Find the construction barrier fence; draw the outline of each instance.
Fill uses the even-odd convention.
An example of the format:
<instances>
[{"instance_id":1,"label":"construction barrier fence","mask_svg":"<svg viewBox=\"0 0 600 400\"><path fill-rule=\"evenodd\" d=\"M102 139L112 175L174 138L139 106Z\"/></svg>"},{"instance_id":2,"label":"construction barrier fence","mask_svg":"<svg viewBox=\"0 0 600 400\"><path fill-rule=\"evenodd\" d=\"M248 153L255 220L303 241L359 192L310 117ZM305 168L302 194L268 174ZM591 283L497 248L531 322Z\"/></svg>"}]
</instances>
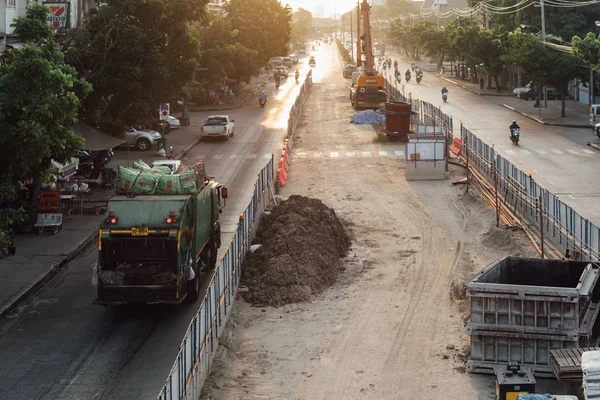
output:
<instances>
[{"instance_id":1,"label":"construction barrier fence","mask_svg":"<svg viewBox=\"0 0 600 400\"><path fill-rule=\"evenodd\" d=\"M301 118L305 101L312 86L312 70L309 70L297 96L296 99L289 112L287 132L286 138L283 145L280 159L284 163L280 162L277 168L276 175L276 188L277 192L280 188L284 187L287 181L287 176L291 163L290 155L294 144L294 137L297 126Z\"/></svg>"},{"instance_id":2,"label":"construction barrier fence","mask_svg":"<svg viewBox=\"0 0 600 400\"><path fill-rule=\"evenodd\" d=\"M579 214L550 191L540 186L531 174L522 171L461 124L459 132L455 137L452 117L446 114L433 104L414 98L411 93L406 94L404 85L400 88L392 82L393 75L385 78L387 91L390 97L395 100L409 103L422 124L430 124L441 126L449 146L456 155L467 161L468 168L474 168L493 188L497 179L498 194L502 204L531 225L539 229L544 241L549 242L564 255L574 259L600 261L600 229L590 221Z\"/></svg>"},{"instance_id":3,"label":"construction barrier fence","mask_svg":"<svg viewBox=\"0 0 600 400\"><path fill-rule=\"evenodd\" d=\"M198 400L205 381L209 374L213 359L218 347L218 341L229 317L237 292L244 260L255 234L261 216L280 182L280 174L285 184L290 166L290 155L295 130L303 110L303 106L312 82L312 69L307 74L295 102L290 111L287 134L282 149L281 156L277 159L272 159L261 171L255 184L253 195L245 211L240 217L237 230L228 249L212 276L205 295L196 314L191 322L182 342L181 346L166 382L158 396L158 400Z\"/></svg>"}]
</instances>

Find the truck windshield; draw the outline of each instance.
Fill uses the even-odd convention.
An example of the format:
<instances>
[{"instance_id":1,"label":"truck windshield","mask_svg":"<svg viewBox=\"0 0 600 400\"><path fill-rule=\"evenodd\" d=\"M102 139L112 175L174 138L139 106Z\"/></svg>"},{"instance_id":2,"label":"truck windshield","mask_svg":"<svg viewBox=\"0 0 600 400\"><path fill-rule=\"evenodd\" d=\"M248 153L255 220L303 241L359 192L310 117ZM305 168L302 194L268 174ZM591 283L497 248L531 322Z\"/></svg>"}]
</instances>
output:
<instances>
[{"instance_id":1,"label":"truck windshield","mask_svg":"<svg viewBox=\"0 0 600 400\"><path fill-rule=\"evenodd\" d=\"M177 278L177 240L166 238L153 238L113 237L102 240L101 263L101 279L104 284L129 285L152 285L173 283Z\"/></svg>"}]
</instances>

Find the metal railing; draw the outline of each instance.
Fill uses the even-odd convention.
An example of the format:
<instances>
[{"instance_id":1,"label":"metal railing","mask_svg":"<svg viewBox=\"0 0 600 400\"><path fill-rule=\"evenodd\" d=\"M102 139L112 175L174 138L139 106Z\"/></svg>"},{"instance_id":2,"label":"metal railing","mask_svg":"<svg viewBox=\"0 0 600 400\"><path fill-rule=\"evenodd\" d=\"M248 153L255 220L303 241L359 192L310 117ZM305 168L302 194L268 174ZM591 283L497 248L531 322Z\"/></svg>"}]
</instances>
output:
<instances>
[{"instance_id":1,"label":"metal railing","mask_svg":"<svg viewBox=\"0 0 600 400\"><path fill-rule=\"evenodd\" d=\"M205 381L209 374L212 361L218 346L218 340L229 318L241 276L241 269L247 252L254 237L261 216L274 193L276 161L272 159L261 171L255 184L253 195L246 209L240 218L236 232L227 251L212 276L203 300L185 335L168 378L158 396L158 400L178 400L185 399L194 400L198 399ZM288 138L290 148L293 143L293 135L303 110L303 106L312 82L312 69L307 74L294 104L291 109L288 124Z\"/></svg>"},{"instance_id":2,"label":"metal railing","mask_svg":"<svg viewBox=\"0 0 600 400\"><path fill-rule=\"evenodd\" d=\"M506 206L516 215L518 215L532 225L538 227L543 235L544 240L551 243L564 255L576 259L600 261L600 229L563 202L553 193L537 184L532 176L522 171L503 157L496 151L461 124L459 134L462 141L461 158L469 158L468 163L470 168L475 168L493 186L495 171L498 178L498 192L502 202ZM401 91L386 76L386 88L390 96L395 100L411 103L412 109L418 116L421 123L442 126L449 145L454 137L453 122L452 117L444 113L432 104L413 98L411 93L406 94L404 86Z\"/></svg>"},{"instance_id":3,"label":"metal railing","mask_svg":"<svg viewBox=\"0 0 600 400\"><path fill-rule=\"evenodd\" d=\"M196 400L199 396L204 383L208 375L210 366L218 345L218 339L224 329L232 308L241 275L241 268L254 235L260 217L269 201L269 191L273 191L274 173L274 160L270 161L261 171L255 184L253 195L245 211L240 217L237 229L227 251L213 274L198 312L191 322L182 343L168 378L158 396L158 400L185 399Z\"/></svg>"}]
</instances>

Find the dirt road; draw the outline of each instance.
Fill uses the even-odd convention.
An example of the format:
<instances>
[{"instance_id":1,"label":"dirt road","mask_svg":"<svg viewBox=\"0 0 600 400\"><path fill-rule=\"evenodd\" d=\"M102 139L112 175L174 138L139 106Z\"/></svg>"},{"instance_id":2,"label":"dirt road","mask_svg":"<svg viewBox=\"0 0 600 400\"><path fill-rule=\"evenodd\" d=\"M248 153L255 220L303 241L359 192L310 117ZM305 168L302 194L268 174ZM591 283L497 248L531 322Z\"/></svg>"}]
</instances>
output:
<instances>
[{"instance_id":1,"label":"dirt road","mask_svg":"<svg viewBox=\"0 0 600 400\"><path fill-rule=\"evenodd\" d=\"M214 371L205 387L204 399L457 399L493 399L493 379L488 376L473 377L464 372L464 357L468 343L464 328L465 302L460 298L462 282L497 258L511 254L534 255L523 234L495 229L493 214L484 203L448 181L407 183L404 178L404 158L400 156L401 144L376 141L372 127L348 124L353 111L348 102L346 85L336 54L331 50L325 63L337 66L327 78L316 81L297 135L291 173L283 195L299 194L317 198L335 210L351 232L353 244L345 263L346 270L339 282L311 302L275 308L254 308L241 301L236 304L223 350L216 358ZM465 172L458 169L453 179Z\"/></svg>"}]
</instances>

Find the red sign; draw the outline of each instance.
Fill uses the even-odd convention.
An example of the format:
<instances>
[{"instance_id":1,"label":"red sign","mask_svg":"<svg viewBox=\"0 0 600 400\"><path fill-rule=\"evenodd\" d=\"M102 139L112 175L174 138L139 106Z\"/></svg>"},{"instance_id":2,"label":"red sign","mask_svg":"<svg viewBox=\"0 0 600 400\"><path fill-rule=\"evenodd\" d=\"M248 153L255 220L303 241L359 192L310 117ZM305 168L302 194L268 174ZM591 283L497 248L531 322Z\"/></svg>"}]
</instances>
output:
<instances>
[{"instance_id":1,"label":"red sign","mask_svg":"<svg viewBox=\"0 0 600 400\"><path fill-rule=\"evenodd\" d=\"M68 17L69 3L55 2L47 2L42 4L46 5L50 10L50 14L48 15L47 22L53 29L66 28L68 27Z\"/></svg>"},{"instance_id":2,"label":"red sign","mask_svg":"<svg viewBox=\"0 0 600 400\"><path fill-rule=\"evenodd\" d=\"M39 214L46 214L57 213L59 212L60 198L60 192L56 191L40 191L39 195L38 210Z\"/></svg>"}]
</instances>

